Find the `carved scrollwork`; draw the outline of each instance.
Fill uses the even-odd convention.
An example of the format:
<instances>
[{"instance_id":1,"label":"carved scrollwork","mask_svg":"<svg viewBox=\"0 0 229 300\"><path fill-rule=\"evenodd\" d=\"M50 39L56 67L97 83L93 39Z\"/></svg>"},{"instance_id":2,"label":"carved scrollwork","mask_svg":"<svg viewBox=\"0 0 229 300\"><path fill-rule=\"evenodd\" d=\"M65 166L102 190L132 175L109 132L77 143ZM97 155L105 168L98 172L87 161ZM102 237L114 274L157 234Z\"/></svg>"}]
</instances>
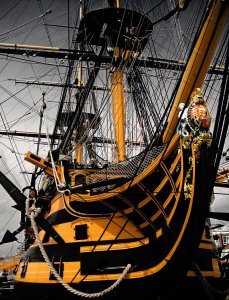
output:
<instances>
[{"instance_id":1,"label":"carved scrollwork","mask_svg":"<svg viewBox=\"0 0 229 300\"><path fill-rule=\"evenodd\" d=\"M190 150L193 145L193 147L195 158L198 164L198 159L200 158L202 145L205 144L209 148L211 145L212 135L210 131L211 117L208 109L206 105L206 101L204 100L202 91L198 88L192 93L189 106L185 109L184 104L179 106L181 110L179 117L180 117L180 122L177 130L181 137L181 145L184 150ZM190 154L188 165L189 163L189 167L184 180L184 195L185 199L190 199L192 195L193 190L192 181L193 159Z\"/></svg>"},{"instance_id":2,"label":"carved scrollwork","mask_svg":"<svg viewBox=\"0 0 229 300\"><path fill-rule=\"evenodd\" d=\"M178 127L178 132L181 136L182 145L184 149L190 149L191 143L195 144L194 145L194 149L197 160L200 156L201 145L205 144L210 148L212 136L209 130L211 122L211 117L208 109L206 105L206 102L203 97L203 93L198 87L192 94L190 103L188 107L184 110L184 104L179 106L182 110L180 123Z\"/></svg>"}]
</instances>

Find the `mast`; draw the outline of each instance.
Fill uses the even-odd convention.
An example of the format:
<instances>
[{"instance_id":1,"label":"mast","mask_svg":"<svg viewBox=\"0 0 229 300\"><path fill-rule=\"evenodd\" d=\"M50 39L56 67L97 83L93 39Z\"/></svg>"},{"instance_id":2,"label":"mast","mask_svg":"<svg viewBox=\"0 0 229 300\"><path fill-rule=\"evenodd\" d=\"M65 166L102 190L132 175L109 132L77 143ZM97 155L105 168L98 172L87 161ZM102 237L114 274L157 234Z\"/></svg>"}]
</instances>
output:
<instances>
[{"instance_id":1,"label":"mast","mask_svg":"<svg viewBox=\"0 0 229 300\"><path fill-rule=\"evenodd\" d=\"M83 155L83 147L82 143L78 143L74 142L75 144L75 158L76 162L78 165L82 165ZM80 91L80 87L82 86L82 69L83 63L80 59L78 67L78 76L77 85ZM82 20L83 14L82 2L81 0L79 6L80 4L79 16L80 20ZM80 50L82 50L82 46L80 46ZM78 133L73 131L73 136L75 132L76 134Z\"/></svg>"},{"instance_id":2,"label":"mast","mask_svg":"<svg viewBox=\"0 0 229 300\"><path fill-rule=\"evenodd\" d=\"M115 131L116 149L115 153L117 157L118 162L126 160L125 137L125 100L124 96L123 77L123 71L120 64L117 68L116 66L111 76L111 86L112 104L112 108L114 124ZM120 58L123 52L120 47L114 47L114 55L116 58ZM120 8L120 1L116 0L116 8Z\"/></svg>"},{"instance_id":3,"label":"mast","mask_svg":"<svg viewBox=\"0 0 229 300\"><path fill-rule=\"evenodd\" d=\"M115 137L117 148L116 147L117 160L119 161L123 161L126 159L125 142L125 104L124 97L123 76L123 72L120 66L116 68L115 69L111 76L111 86L112 104L112 108L113 116L115 131ZM116 55L119 57L122 50L119 48L115 48L114 55Z\"/></svg>"},{"instance_id":4,"label":"mast","mask_svg":"<svg viewBox=\"0 0 229 300\"><path fill-rule=\"evenodd\" d=\"M162 141L166 144L170 139L176 127L178 120L178 113L179 109L178 107L181 102L187 103L191 94L194 89L202 86L205 77L208 70L220 37L224 27L226 21L228 17L229 9L229 1L224 1L219 0L215 1L210 1L209 4L210 10L207 18L203 26L199 36L195 47L192 52L182 79L182 80L169 116L167 126L163 135Z\"/></svg>"}]
</instances>

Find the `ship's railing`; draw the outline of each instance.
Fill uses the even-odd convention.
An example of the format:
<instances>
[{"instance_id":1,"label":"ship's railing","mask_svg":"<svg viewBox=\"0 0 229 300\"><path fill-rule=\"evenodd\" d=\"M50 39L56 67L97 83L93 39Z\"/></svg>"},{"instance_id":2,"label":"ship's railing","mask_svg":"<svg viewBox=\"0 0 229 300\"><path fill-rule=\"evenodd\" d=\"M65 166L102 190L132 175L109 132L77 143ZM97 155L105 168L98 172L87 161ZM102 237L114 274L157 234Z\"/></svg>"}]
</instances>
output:
<instances>
[{"instance_id":1,"label":"ship's railing","mask_svg":"<svg viewBox=\"0 0 229 300\"><path fill-rule=\"evenodd\" d=\"M144 151L137 156L127 161L125 161L117 163L110 164L106 169L99 170L92 174L90 174L86 176L86 180L87 184L89 184L102 181L106 181L110 179L118 178L122 177L124 178L131 179L135 176L136 176L145 170L160 154L164 149L164 146L156 146L158 147L153 147L152 150L145 152ZM104 188L102 187L101 187L96 190L101 190ZM108 187L110 188L114 188L112 187L116 185L112 185Z\"/></svg>"}]
</instances>

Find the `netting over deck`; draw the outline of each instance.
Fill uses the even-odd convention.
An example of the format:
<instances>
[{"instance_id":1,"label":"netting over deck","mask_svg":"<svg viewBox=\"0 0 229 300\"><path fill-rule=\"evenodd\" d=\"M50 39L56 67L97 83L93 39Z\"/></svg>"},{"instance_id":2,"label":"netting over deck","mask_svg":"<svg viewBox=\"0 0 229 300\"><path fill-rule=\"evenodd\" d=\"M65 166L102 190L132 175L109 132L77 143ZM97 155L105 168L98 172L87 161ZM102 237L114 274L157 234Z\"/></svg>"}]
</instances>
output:
<instances>
[{"instance_id":1,"label":"netting over deck","mask_svg":"<svg viewBox=\"0 0 229 300\"><path fill-rule=\"evenodd\" d=\"M88 185L92 183L105 181L116 178L119 179L121 178L126 179L131 179L139 174L145 170L158 156L163 150L165 146L155 146L150 150L146 152L144 151L135 157L127 161L120 162L118 163L114 163L110 165L105 169L99 170L92 174L86 176L86 181ZM114 188L116 184L111 184L110 185L108 181L106 185L95 189L98 191L103 191L106 187L106 189L110 189Z\"/></svg>"}]
</instances>

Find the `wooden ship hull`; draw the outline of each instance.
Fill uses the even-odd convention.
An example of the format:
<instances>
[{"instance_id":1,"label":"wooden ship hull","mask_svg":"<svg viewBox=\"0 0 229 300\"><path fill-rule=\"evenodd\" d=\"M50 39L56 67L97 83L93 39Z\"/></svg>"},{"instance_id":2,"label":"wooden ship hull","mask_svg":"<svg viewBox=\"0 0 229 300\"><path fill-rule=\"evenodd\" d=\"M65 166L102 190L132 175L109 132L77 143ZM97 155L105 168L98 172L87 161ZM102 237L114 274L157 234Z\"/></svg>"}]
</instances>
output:
<instances>
[{"instance_id":1,"label":"wooden ship hull","mask_svg":"<svg viewBox=\"0 0 229 300\"><path fill-rule=\"evenodd\" d=\"M86 297L87 294L98 295L104 299L116 299L124 295L133 299L140 297L152 299L151 291L155 300L159 296L166 299L172 295L180 299L184 298L191 299L198 295L206 300L212 294L225 300L227 281L222 279L215 248L206 219L209 209L209 196L207 186L203 187L202 178L206 179L209 169L208 157L210 149L203 145L200 156L197 160L193 147L184 150L179 137L175 137L167 148L153 147L149 157L145 157L142 163L144 170L131 182L126 183L115 188L113 184L106 183L98 187L89 184L76 194L67 195L58 193L52 200L49 212L45 217L55 231L55 236L42 229L39 233L39 238L49 259L64 282L62 284L54 277L39 248L39 242L34 243L26 252L17 269L15 288L16 295L24 298L27 292L32 291L38 298L45 295L51 299L54 295L62 295L66 297ZM62 287L66 283L78 291L72 295ZM117 286L106 292L119 278L123 278ZM101 171L96 171L93 176L102 177ZM208 279L211 287L207 286L204 278ZM161 153L149 164L157 152ZM69 171L73 179L77 173ZM125 278L123 271L129 268ZM112 167L111 173L114 174L116 170ZM104 188L110 190L104 193ZM167 289L162 290L165 284Z\"/></svg>"}]
</instances>

